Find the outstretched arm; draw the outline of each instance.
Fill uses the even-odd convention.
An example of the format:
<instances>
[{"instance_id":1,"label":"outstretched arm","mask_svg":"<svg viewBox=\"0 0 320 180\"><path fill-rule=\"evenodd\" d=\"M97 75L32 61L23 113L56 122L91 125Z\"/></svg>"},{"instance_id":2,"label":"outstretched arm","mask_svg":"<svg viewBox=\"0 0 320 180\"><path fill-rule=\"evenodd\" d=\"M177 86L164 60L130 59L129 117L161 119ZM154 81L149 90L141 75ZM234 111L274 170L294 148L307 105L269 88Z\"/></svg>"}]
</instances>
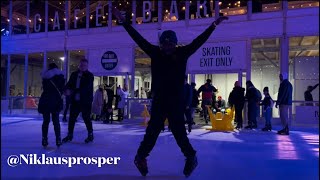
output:
<instances>
[{"instance_id":1,"label":"outstretched arm","mask_svg":"<svg viewBox=\"0 0 320 180\"><path fill-rule=\"evenodd\" d=\"M201 34L188 45L184 47L186 49L184 49L188 57L195 53L208 39L212 33L215 28L223 21L228 19L228 17L222 16L224 17L220 17L215 21Z\"/></svg>"},{"instance_id":2,"label":"outstretched arm","mask_svg":"<svg viewBox=\"0 0 320 180\"><path fill-rule=\"evenodd\" d=\"M312 88L310 92L311 92L319 86L319 83L314 86Z\"/></svg>"},{"instance_id":3,"label":"outstretched arm","mask_svg":"<svg viewBox=\"0 0 320 180\"><path fill-rule=\"evenodd\" d=\"M138 45L144 52L150 56L152 55L153 49L157 46L155 46L150 43L144 38L143 38L137 30L130 25L122 15L118 9L114 8L113 9L113 14L118 20L123 22L123 26L128 33L131 37Z\"/></svg>"}]
</instances>

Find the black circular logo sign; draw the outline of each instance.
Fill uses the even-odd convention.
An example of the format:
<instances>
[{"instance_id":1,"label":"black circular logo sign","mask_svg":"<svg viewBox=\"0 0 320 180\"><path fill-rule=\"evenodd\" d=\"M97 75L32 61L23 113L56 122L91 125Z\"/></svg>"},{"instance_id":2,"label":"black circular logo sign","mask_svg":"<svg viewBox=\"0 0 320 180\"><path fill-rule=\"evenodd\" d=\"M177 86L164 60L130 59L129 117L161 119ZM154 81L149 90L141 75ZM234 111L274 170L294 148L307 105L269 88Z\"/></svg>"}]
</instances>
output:
<instances>
[{"instance_id":1,"label":"black circular logo sign","mask_svg":"<svg viewBox=\"0 0 320 180\"><path fill-rule=\"evenodd\" d=\"M111 70L115 68L116 67L118 62L117 56L114 52L110 51L108 51L104 53L101 59L101 64L103 68L107 70Z\"/></svg>"}]
</instances>

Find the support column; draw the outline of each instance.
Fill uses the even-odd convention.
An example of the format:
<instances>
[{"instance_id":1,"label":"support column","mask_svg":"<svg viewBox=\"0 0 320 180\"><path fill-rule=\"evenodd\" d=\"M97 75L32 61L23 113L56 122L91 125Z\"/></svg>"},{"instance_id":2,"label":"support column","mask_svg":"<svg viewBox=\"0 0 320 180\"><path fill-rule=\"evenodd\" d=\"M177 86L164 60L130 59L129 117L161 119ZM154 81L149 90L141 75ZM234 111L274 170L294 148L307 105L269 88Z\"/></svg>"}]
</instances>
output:
<instances>
[{"instance_id":1,"label":"support column","mask_svg":"<svg viewBox=\"0 0 320 180\"><path fill-rule=\"evenodd\" d=\"M190 80L191 84L193 82L195 82L195 74L190 74Z\"/></svg>"},{"instance_id":2,"label":"support column","mask_svg":"<svg viewBox=\"0 0 320 180\"><path fill-rule=\"evenodd\" d=\"M238 81L241 87L242 87L242 71L238 72Z\"/></svg>"},{"instance_id":3,"label":"support column","mask_svg":"<svg viewBox=\"0 0 320 180\"><path fill-rule=\"evenodd\" d=\"M28 96L28 53L29 52L25 53L25 62L24 77L24 102L23 111L25 114L26 110L26 100Z\"/></svg>"},{"instance_id":4,"label":"support column","mask_svg":"<svg viewBox=\"0 0 320 180\"><path fill-rule=\"evenodd\" d=\"M252 12L252 0L248 0L247 3L247 19L250 20L251 20Z\"/></svg>"},{"instance_id":5,"label":"support column","mask_svg":"<svg viewBox=\"0 0 320 180\"><path fill-rule=\"evenodd\" d=\"M13 8L12 5L12 1L9 1L9 35L11 38L12 34L12 12Z\"/></svg>"},{"instance_id":6,"label":"support column","mask_svg":"<svg viewBox=\"0 0 320 180\"><path fill-rule=\"evenodd\" d=\"M159 0L158 3L158 29L161 29L162 25L162 19L163 21L162 14L163 4L162 0Z\"/></svg>"},{"instance_id":7,"label":"support column","mask_svg":"<svg viewBox=\"0 0 320 180\"><path fill-rule=\"evenodd\" d=\"M63 71L65 75L65 79L68 79L70 73L69 70L69 66L70 52L66 49L65 48L64 55L64 67Z\"/></svg>"},{"instance_id":8,"label":"support column","mask_svg":"<svg viewBox=\"0 0 320 180\"><path fill-rule=\"evenodd\" d=\"M71 1L65 1L65 8L66 14L65 29L65 33L66 37L68 35L68 31L70 22L70 15Z\"/></svg>"},{"instance_id":9,"label":"support column","mask_svg":"<svg viewBox=\"0 0 320 180\"><path fill-rule=\"evenodd\" d=\"M46 37L48 37L48 20L49 22L48 14L48 10L49 12L48 7L48 1L46 0L45 3L45 29Z\"/></svg>"},{"instance_id":10,"label":"support column","mask_svg":"<svg viewBox=\"0 0 320 180\"><path fill-rule=\"evenodd\" d=\"M185 10L185 23L187 28L189 25L189 21L190 17L189 19L190 13L190 2L191 1L187 0L184 2L186 3Z\"/></svg>"},{"instance_id":11,"label":"support column","mask_svg":"<svg viewBox=\"0 0 320 180\"><path fill-rule=\"evenodd\" d=\"M289 76L289 39L287 35L287 18L288 2L286 1L282 1L283 15L283 31L282 36L280 40L280 58L281 56L280 63L280 73L287 73Z\"/></svg>"},{"instance_id":12,"label":"support column","mask_svg":"<svg viewBox=\"0 0 320 180\"><path fill-rule=\"evenodd\" d=\"M6 99L9 100L10 94L10 79L11 63L11 56L9 53L7 61L7 70L6 74L7 72L6 78L7 76L6 87Z\"/></svg>"},{"instance_id":13,"label":"support column","mask_svg":"<svg viewBox=\"0 0 320 180\"><path fill-rule=\"evenodd\" d=\"M249 39L251 38L247 39L246 44L247 48L246 46L246 54L247 52L246 57L247 57L246 60L247 58L246 65L246 80L251 80L251 66L252 62L251 57L251 39Z\"/></svg>"},{"instance_id":14,"label":"support column","mask_svg":"<svg viewBox=\"0 0 320 180\"><path fill-rule=\"evenodd\" d=\"M27 10L26 25L26 29L27 37L29 37L30 29L29 31L30 27L30 21L29 23L30 15L30 0L29 0L25 3L27 3Z\"/></svg>"},{"instance_id":15,"label":"support column","mask_svg":"<svg viewBox=\"0 0 320 180\"><path fill-rule=\"evenodd\" d=\"M89 20L90 16L90 1L88 0L86 0L86 30L89 31L89 30L90 18Z\"/></svg>"},{"instance_id":16,"label":"support column","mask_svg":"<svg viewBox=\"0 0 320 180\"><path fill-rule=\"evenodd\" d=\"M112 5L112 1L110 0L108 0L108 31L111 31L112 29L112 7L113 9Z\"/></svg>"},{"instance_id":17,"label":"support column","mask_svg":"<svg viewBox=\"0 0 320 180\"><path fill-rule=\"evenodd\" d=\"M219 4L219 0L215 0L214 4L215 2L215 19L217 20L219 16L220 11L219 13L220 9Z\"/></svg>"},{"instance_id":18,"label":"support column","mask_svg":"<svg viewBox=\"0 0 320 180\"><path fill-rule=\"evenodd\" d=\"M42 67L43 70L47 69L47 51L44 51L44 56L43 54L44 59L43 64L43 69Z\"/></svg>"},{"instance_id":19,"label":"support column","mask_svg":"<svg viewBox=\"0 0 320 180\"><path fill-rule=\"evenodd\" d=\"M134 90L135 91L134 87L135 83L135 46L133 46L132 49L132 62L131 66L132 66L131 70L132 68L131 73L131 86L130 90L132 96L133 94L133 96L130 97L133 97L134 96Z\"/></svg>"},{"instance_id":20,"label":"support column","mask_svg":"<svg viewBox=\"0 0 320 180\"><path fill-rule=\"evenodd\" d=\"M132 16L132 26L134 27L136 24L136 0L132 0L132 13L134 13L130 16Z\"/></svg>"}]
</instances>

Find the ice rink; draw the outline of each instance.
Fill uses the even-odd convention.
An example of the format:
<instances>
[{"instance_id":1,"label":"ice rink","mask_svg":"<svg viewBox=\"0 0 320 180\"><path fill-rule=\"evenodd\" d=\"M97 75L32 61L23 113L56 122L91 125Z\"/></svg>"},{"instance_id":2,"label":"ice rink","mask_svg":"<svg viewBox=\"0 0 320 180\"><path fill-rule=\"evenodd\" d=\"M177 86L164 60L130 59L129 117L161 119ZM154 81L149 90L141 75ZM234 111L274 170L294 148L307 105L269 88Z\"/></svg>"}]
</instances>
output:
<instances>
[{"instance_id":1,"label":"ice rink","mask_svg":"<svg viewBox=\"0 0 320 180\"><path fill-rule=\"evenodd\" d=\"M87 135L85 125L81 120L76 123L73 141L57 148L55 144L55 137L52 123L50 123L49 134L49 146L44 149L41 145L41 131L42 119L38 117L2 117L1 124L1 143L2 147L1 156L2 180L17 179L29 180L43 179L47 180L51 179L82 180L86 179L95 180L139 180L146 179L157 180L186 179L182 173L185 160L171 132L166 131L160 134L156 145L148 159L149 173L146 177L142 177L134 165L133 160L140 142L144 136L145 127L140 125L140 121L134 120L126 120L121 123L105 124L94 122L94 142L87 144L83 143ZM255 130L245 130L230 132L214 132L206 131L203 126L198 126L188 136L197 153L199 165L188 179L193 180L282 180L315 180L319 178L319 129L308 127L292 127L289 136L278 136L275 131L281 129L277 125L272 132L263 132L259 129ZM10 167L7 160L10 155L35 154L40 156L44 153L46 157L121 157L117 165L103 165L99 168L95 165L89 165L83 164L70 167L66 165L35 165L19 164L15 167ZM67 134L67 123L61 122L62 138Z\"/></svg>"}]
</instances>

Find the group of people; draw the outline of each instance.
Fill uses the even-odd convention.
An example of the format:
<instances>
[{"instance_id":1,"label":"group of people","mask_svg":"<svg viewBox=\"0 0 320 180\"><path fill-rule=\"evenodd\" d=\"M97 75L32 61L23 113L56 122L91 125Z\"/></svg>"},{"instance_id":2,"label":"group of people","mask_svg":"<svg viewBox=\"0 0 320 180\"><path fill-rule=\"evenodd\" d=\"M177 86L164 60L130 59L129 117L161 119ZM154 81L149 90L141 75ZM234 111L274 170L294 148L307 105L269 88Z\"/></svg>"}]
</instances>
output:
<instances>
[{"instance_id":1,"label":"group of people","mask_svg":"<svg viewBox=\"0 0 320 180\"><path fill-rule=\"evenodd\" d=\"M268 87L264 87L263 91L264 97L262 101L262 96L260 91L255 87L251 81L246 81L246 94L245 89L241 87L238 81L234 84L234 88L230 94L228 99L230 106L235 106L235 117L236 129L241 129L243 124L242 112L244 104L247 99L248 105L248 126L244 127L247 129L252 129L257 128L257 114L259 106L262 106L263 111L265 120L265 126L261 131L271 131L272 127L271 125L272 113L272 109L274 105L274 101L270 95ZM288 77L287 73L281 73L279 76L280 82L280 86L278 92L278 96L276 102L276 109L279 105L281 123L284 128L277 132L278 134L283 135L289 135L288 118L289 120L289 109L292 104L292 84L288 81Z\"/></svg>"},{"instance_id":2,"label":"group of people","mask_svg":"<svg viewBox=\"0 0 320 180\"><path fill-rule=\"evenodd\" d=\"M99 87L95 92L93 99L92 108L91 113L92 111L92 119L95 120L101 120L105 123L113 122L113 102L114 96L116 100L115 107L118 111L118 121L122 121L124 116L125 100L128 96L129 94L128 89L126 85L122 88L118 85L116 93L115 95L113 89L112 91L112 86L103 85L99 85Z\"/></svg>"},{"instance_id":3,"label":"group of people","mask_svg":"<svg viewBox=\"0 0 320 180\"><path fill-rule=\"evenodd\" d=\"M49 68L41 73L43 91L40 98L38 106L38 111L43 115L42 134L42 144L45 148L48 144L48 128L50 120L50 115L52 120L56 137L56 145L59 146L64 142L64 143L72 141L74 132L75 123L80 113L81 113L88 132L88 136L85 140L86 143L93 141L94 138L91 117L92 113L98 118L104 115L104 123L108 123L113 121L113 108L112 106L113 98L116 97L118 113L118 120L121 121L123 116L125 101L129 93L126 85L124 88L117 87L117 92L115 96L110 86L106 86L100 85L98 89L93 94L93 82L94 78L92 73L88 71L88 59L81 59L78 69L70 75L69 81L65 84L65 78L63 72L59 70L57 65L54 63L49 64ZM63 121L67 121L66 115L69 108L70 107L68 126L68 133L65 138L61 139L61 134L59 118L59 114L63 107L63 94L66 98L66 107L63 115Z\"/></svg>"},{"instance_id":4,"label":"group of people","mask_svg":"<svg viewBox=\"0 0 320 180\"><path fill-rule=\"evenodd\" d=\"M41 73L42 79L42 85L43 91L40 98L38 106L38 112L43 115L42 134L42 144L45 148L48 144L48 128L50 120L50 115L52 120L56 137L56 145L59 147L63 142L67 142L72 141L75 124L76 120L80 113L81 113L88 132L88 136L85 140L86 143L93 141L94 140L92 123L90 118L93 99L93 85L94 77L92 73L88 71L88 59L81 59L79 66L77 71L73 72L70 76L69 80L65 85L65 79L64 75L62 71L58 69L58 66L54 63L49 64L49 69ZM63 107L63 93L65 96L69 96L70 110L70 114L68 124L68 133L66 137L61 140L61 135L59 118L59 114Z\"/></svg>"}]
</instances>

